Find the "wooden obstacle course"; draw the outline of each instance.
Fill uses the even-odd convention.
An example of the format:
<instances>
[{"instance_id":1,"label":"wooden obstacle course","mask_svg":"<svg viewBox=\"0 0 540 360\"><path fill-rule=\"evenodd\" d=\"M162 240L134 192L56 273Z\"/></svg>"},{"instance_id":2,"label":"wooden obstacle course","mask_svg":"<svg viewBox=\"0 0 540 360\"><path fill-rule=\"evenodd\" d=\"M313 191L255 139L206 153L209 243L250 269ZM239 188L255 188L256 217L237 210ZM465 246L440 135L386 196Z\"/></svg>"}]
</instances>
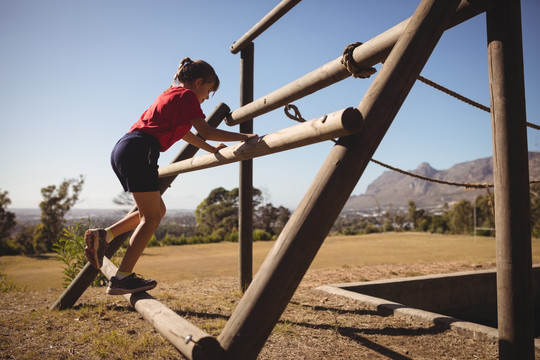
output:
<instances>
[{"instance_id":1,"label":"wooden obstacle course","mask_svg":"<svg viewBox=\"0 0 540 360\"><path fill-rule=\"evenodd\" d=\"M217 340L221 359L256 359L263 346L289 301L384 136L444 30L491 8L496 9L488 18L488 28L490 32L490 70L494 131L495 174L496 182L497 226L503 227L497 234L498 254L498 272L505 281L498 295L505 300L499 309L501 325L500 332L501 359L513 359L516 354L519 359L533 360L534 354L533 335L528 326L532 323L532 309L529 305L530 290L526 285L518 287L518 297L512 293L517 279L529 279L531 270L528 261L517 264L523 256L531 258L529 219L521 209L528 207L528 173L522 169L527 160L526 143L522 57L520 41L518 0L470 1L449 0L445 1L423 0L413 16L355 49L353 59L362 66L370 67L384 60L384 65L357 107L363 122L361 131L343 134L331 151L307 192L295 211ZM242 101L242 107L229 114L226 121L230 125L243 123L350 76L339 58L254 102ZM266 140L283 141L282 145L265 146L263 142L248 143L222 150L222 154L207 155L160 169L162 180L195 168L194 162L206 162L199 169L272 153L272 148L289 147L299 140L284 140L288 135L274 133L267 136ZM187 338L192 325L182 324L181 334L173 339L182 353L193 358L206 355L197 355L192 348L185 349L180 340ZM213 348L200 352L206 354L214 354L215 341L203 334L199 334L197 346ZM305 145L302 141L322 141L323 137L303 134L304 138L297 145ZM154 322L157 315L149 311L149 321ZM294 4L298 2L284 0L280 6ZM266 21L277 21L275 14ZM250 42L257 35L250 34ZM297 128L307 129L309 125Z\"/></svg>"}]
</instances>

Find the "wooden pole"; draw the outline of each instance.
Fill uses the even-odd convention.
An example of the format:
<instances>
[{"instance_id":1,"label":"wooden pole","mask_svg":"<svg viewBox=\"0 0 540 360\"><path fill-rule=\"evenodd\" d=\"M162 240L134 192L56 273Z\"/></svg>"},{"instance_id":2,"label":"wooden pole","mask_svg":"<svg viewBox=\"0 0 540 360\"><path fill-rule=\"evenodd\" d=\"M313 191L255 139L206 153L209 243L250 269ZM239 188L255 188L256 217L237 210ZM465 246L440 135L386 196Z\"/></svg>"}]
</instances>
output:
<instances>
[{"instance_id":1,"label":"wooden pole","mask_svg":"<svg viewBox=\"0 0 540 360\"><path fill-rule=\"evenodd\" d=\"M218 339L225 352L224 359L255 359L289 301L355 186L360 177L399 109L457 7L459 0L447 1L425 0L420 5L360 104L359 109L365 120L365 125L360 133L340 139L329 155L308 191L288 222Z\"/></svg>"},{"instance_id":2,"label":"wooden pole","mask_svg":"<svg viewBox=\"0 0 540 360\"><path fill-rule=\"evenodd\" d=\"M254 26L230 47L230 51L235 54L244 49L251 42L294 7L302 0L283 0L266 15Z\"/></svg>"},{"instance_id":3,"label":"wooden pole","mask_svg":"<svg viewBox=\"0 0 540 360\"><path fill-rule=\"evenodd\" d=\"M253 159L240 161L239 172L239 276L239 285L242 292L246 290L252 279L253 255L252 257L253 229ZM241 90L240 105L243 106L253 101L254 75L254 45L251 41L241 52ZM245 133L253 133L253 119L240 124L240 132Z\"/></svg>"},{"instance_id":4,"label":"wooden pole","mask_svg":"<svg viewBox=\"0 0 540 360\"><path fill-rule=\"evenodd\" d=\"M216 339L177 314L166 306L154 298L146 292L140 292L135 294L127 294L123 295L126 300L164 337L172 343L183 355L189 359L219 359L222 350ZM104 258L103 266L101 270L108 280L115 275L118 269L108 258Z\"/></svg>"},{"instance_id":5,"label":"wooden pole","mask_svg":"<svg viewBox=\"0 0 540 360\"><path fill-rule=\"evenodd\" d=\"M206 154L159 168L159 174L160 178L232 163L283 151L355 133L359 131L362 126L361 116L356 108L348 108L319 118L301 123L249 141L236 144L223 149L214 154Z\"/></svg>"},{"instance_id":6,"label":"wooden pole","mask_svg":"<svg viewBox=\"0 0 540 360\"><path fill-rule=\"evenodd\" d=\"M236 125L253 118L276 109L342 80L351 75L341 63L342 56L334 60L273 92L233 111L226 119L226 123L231 126ZM353 53L354 60L361 66L370 67L385 59L411 19L407 19L397 25L356 48ZM463 0L448 27L454 26L481 13L488 7L489 0L468 1Z\"/></svg>"},{"instance_id":7,"label":"wooden pole","mask_svg":"<svg viewBox=\"0 0 540 360\"><path fill-rule=\"evenodd\" d=\"M52 310L58 310L72 307L84 292L93 282L99 271L87 263L75 278L50 308ZM223 120L225 116L229 113L230 109L226 104L220 102L213 112L207 119L208 124L213 127L217 127ZM118 236L110 243L106 253L107 258L111 258L125 241L129 238L131 232L129 232ZM194 146L187 143L172 161L172 163L193 157L199 149ZM159 189L162 195L176 177L172 176L160 180L160 185ZM138 209L134 206L129 213L135 212Z\"/></svg>"},{"instance_id":8,"label":"wooden pole","mask_svg":"<svg viewBox=\"0 0 540 360\"><path fill-rule=\"evenodd\" d=\"M521 12L519 0L493 0L493 9L487 12L488 48L493 138L493 153L497 271L497 293L499 344L499 358L503 360L513 359L528 360L534 359L534 326L532 284L532 263L528 159L522 41L521 30Z\"/></svg>"}]
</instances>

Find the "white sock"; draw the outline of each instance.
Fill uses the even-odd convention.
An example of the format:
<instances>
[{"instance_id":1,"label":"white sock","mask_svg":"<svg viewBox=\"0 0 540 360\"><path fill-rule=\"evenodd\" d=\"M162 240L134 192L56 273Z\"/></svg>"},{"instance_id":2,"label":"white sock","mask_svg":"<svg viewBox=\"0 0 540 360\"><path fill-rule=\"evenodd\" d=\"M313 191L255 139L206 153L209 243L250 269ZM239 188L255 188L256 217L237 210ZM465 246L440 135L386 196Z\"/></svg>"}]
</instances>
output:
<instances>
[{"instance_id":1,"label":"white sock","mask_svg":"<svg viewBox=\"0 0 540 360\"><path fill-rule=\"evenodd\" d=\"M109 243L114 239L114 235L111 229L109 228L107 228L105 229L106 233L106 242Z\"/></svg>"},{"instance_id":2,"label":"white sock","mask_svg":"<svg viewBox=\"0 0 540 360\"><path fill-rule=\"evenodd\" d=\"M123 272L119 271L118 270L115 276L118 280L121 280L126 277L130 275L130 273Z\"/></svg>"}]
</instances>

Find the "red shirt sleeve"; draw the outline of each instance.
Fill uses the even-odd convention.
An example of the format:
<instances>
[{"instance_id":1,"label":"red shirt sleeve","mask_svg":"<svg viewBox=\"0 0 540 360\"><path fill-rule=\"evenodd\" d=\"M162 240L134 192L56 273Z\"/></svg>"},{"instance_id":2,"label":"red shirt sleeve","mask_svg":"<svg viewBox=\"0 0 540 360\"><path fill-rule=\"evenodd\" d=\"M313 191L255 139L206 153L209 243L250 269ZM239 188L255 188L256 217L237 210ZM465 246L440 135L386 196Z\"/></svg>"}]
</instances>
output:
<instances>
[{"instance_id":1,"label":"red shirt sleeve","mask_svg":"<svg viewBox=\"0 0 540 360\"><path fill-rule=\"evenodd\" d=\"M160 143L162 152L166 150L183 137L192 128L191 121L197 118L205 118L198 99L194 92L188 89L181 87L173 87L160 94L150 108L144 112L139 120L131 127L130 131L141 131L149 134L155 137Z\"/></svg>"}]
</instances>

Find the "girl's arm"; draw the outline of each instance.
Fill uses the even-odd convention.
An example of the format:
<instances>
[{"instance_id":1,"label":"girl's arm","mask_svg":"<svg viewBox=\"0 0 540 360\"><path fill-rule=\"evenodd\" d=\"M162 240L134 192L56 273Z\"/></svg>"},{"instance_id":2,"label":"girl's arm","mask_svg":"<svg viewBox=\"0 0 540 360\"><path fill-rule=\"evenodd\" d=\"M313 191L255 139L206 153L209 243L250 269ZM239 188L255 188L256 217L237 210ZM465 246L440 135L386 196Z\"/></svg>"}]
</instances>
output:
<instances>
[{"instance_id":1,"label":"girl's arm","mask_svg":"<svg viewBox=\"0 0 540 360\"><path fill-rule=\"evenodd\" d=\"M183 136L185 137L181 138L190 144L199 148L207 151L211 153L215 153L216 152L220 149L226 147L224 144L219 144L219 145L215 147L209 144L205 141L199 137L195 135L190 131L189 131Z\"/></svg>"},{"instance_id":2,"label":"girl's arm","mask_svg":"<svg viewBox=\"0 0 540 360\"><path fill-rule=\"evenodd\" d=\"M245 141L258 136L257 134L248 134L231 132L214 128L209 126L206 121L202 118L197 118L199 119L192 120L191 123L202 137L207 140L222 141Z\"/></svg>"}]
</instances>

